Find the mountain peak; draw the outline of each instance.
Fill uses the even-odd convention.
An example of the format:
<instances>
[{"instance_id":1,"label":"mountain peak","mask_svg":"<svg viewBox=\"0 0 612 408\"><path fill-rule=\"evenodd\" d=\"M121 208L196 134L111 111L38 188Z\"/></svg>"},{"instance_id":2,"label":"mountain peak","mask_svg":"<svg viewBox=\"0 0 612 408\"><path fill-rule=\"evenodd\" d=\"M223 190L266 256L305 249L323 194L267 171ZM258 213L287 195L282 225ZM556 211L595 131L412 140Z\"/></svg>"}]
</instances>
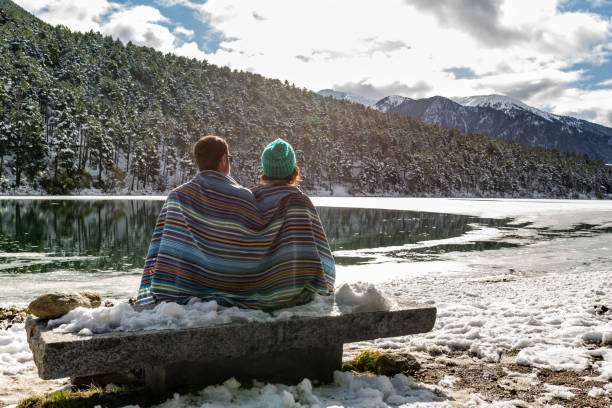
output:
<instances>
[{"instance_id":1,"label":"mountain peak","mask_svg":"<svg viewBox=\"0 0 612 408\"><path fill-rule=\"evenodd\" d=\"M502 111L514 117L512 110L523 110L528 111L549 121L553 119L555 115L530 106L514 98L505 95L495 94L488 95L479 95L464 97L451 98L452 100L461 105L466 106L487 107Z\"/></svg>"},{"instance_id":2,"label":"mountain peak","mask_svg":"<svg viewBox=\"0 0 612 408\"><path fill-rule=\"evenodd\" d=\"M391 109L395 108L405 102L413 99L397 95L392 95L384 98L378 101L374 106L374 108L380 111L385 112L389 111Z\"/></svg>"}]
</instances>

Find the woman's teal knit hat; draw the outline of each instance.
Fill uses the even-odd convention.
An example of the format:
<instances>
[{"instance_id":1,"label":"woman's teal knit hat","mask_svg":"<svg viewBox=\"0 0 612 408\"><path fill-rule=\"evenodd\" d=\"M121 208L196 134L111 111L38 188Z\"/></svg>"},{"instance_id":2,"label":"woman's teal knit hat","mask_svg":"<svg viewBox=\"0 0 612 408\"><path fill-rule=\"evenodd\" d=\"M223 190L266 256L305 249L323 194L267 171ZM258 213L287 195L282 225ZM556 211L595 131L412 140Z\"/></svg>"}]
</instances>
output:
<instances>
[{"instance_id":1,"label":"woman's teal knit hat","mask_svg":"<svg viewBox=\"0 0 612 408\"><path fill-rule=\"evenodd\" d=\"M273 178L284 178L290 176L294 171L296 162L294 150L290 144L279 137L265 147L261 157L263 172L265 176Z\"/></svg>"}]
</instances>

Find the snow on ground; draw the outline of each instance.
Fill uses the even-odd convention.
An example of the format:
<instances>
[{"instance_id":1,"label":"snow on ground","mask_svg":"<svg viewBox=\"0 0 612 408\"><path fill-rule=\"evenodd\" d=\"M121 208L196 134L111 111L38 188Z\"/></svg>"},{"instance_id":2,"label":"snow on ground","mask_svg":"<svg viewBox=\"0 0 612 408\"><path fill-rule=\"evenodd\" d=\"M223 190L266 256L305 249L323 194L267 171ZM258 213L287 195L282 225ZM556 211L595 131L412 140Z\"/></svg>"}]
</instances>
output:
<instances>
[{"instance_id":1,"label":"snow on ground","mask_svg":"<svg viewBox=\"0 0 612 408\"><path fill-rule=\"evenodd\" d=\"M433 385L417 384L401 373L391 378L383 376L359 376L346 372L335 372L333 384L313 387L310 381L306 379L296 386L256 383L252 388L244 389L236 380L231 379L220 385L207 387L197 394L183 395L175 394L174 397L156 407L161 408L195 408L248 407L246 408L273 407L292 408L319 407L340 408L344 407L365 408L401 407L420 408L458 408L462 407L505 408L528 407L522 400L486 402L477 394L469 394L461 401L448 399L442 392L440 387ZM569 396L569 391L551 389L549 397L562 395ZM135 408L139 405L131 405L123 408ZM452 384L453 378L446 379Z\"/></svg>"},{"instance_id":2,"label":"snow on ground","mask_svg":"<svg viewBox=\"0 0 612 408\"><path fill-rule=\"evenodd\" d=\"M40 379L36 372L36 368L32 359L32 354L29 348L23 323L14 325L6 330L0 330L0 407L15 403L24 398L31 396L36 393L50 392L56 390L66 382L65 380L59 380L45 381Z\"/></svg>"},{"instance_id":3,"label":"snow on ground","mask_svg":"<svg viewBox=\"0 0 612 408\"><path fill-rule=\"evenodd\" d=\"M398 209L464 214L486 217L510 217L533 224L511 231L515 241L523 246L486 251L454 252L439 255L434 262L407 262L387 257L383 251L371 263L337 268L338 283L348 283L364 296L370 283L374 283L390 304L400 307L414 302L437 305L438 317L434 330L424 334L345 345L345 358L372 347L413 352L460 351L472 353L484 361L497 362L502 350L514 351L516 363L539 369L566 370L592 369L601 385L590 390L591 394L604 398L612 397L612 312L598 314L600 305L612 306L612 242L610 233L577 234L543 238L533 226L561 229L582 223L608 227L612 226L612 203L602 201L535 200L411 199L349 198L318 198L313 201L318 205ZM451 377L436 386L415 384L405 377L358 377L339 372L333 385L311 387L309 381L293 387L275 384L260 384L247 390L232 382L205 389L198 395L176 397L165 403L163 407L288 406L319 406L494 407L529 406L523 401L486 402L481 396L467 392L451 401L442 396L451 392L454 382ZM15 329L0 333L0 384L20 384L33 380L33 364L26 356L25 332L16 325ZM214 310L216 320L225 313L206 302L197 302L186 307L166 306L157 310L158 323L171 327L182 319L197 324L190 316L190 307L197 311L202 321ZM103 330L118 328L116 315L129 316L124 305L104 310L74 312L90 325L68 327L70 322L59 323L58 329L70 331L98 330L91 319L97 314L103 322ZM546 406L553 397L571 399L572 390L551 387L540 402ZM507 379L529 386L530 376L509 373ZM508 239L509 235L485 230L478 232L495 240ZM336 306L326 305L328 313L337 313ZM322 311L322 304L314 303L313 308Z\"/></svg>"},{"instance_id":4,"label":"snow on ground","mask_svg":"<svg viewBox=\"0 0 612 408\"><path fill-rule=\"evenodd\" d=\"M25 337L24 324L16 324L6 330L0 330L0 374L6 376L15 376L20 374L26 369L33 364L32 360L32 356Z\"/></svg>"},{"instance_id":5,"label":"snow on ground","mask_svg":"<svg viewBox=\"0 0 612 408\"><path fill-rule=\"evenodd\" d=\"M427 407L450 407L443 397L439 396L433 387L416 384L406 376L399 374L392 378L381 376L372 377L358 376L345 372L335 372L333 385L313 387L310 381L306 379L296 386L257 383L250 389L241 388L237 380L231 379L220 385L207 387L198 394L182 396L177 394L171 399L158 406L162 408L197 407L215 408L220 407L284 407L288 408L299 407L387 407L389 403L394 406Z\"/></svg>"},{"instance_id":6,"label":"snow on ground","mask_svg":"<svg viewBox=\"0 0 612 408\"><path fill-rule=\"evenodd\" d=\"M605 374L612 362L612 352L601 352L599 357L588 350L592 338L601 338L605 334L612 332L612 321L609 314L598 315L595 308L599 303L612 305L612 283L609 279L610 271L598 271L578 275L557 273L543 276L525 277L512 281L500 281L464 278L458 280L449 278L424 278L415 282L409 287L397 285L394 292L400 308L403 299L410 299L424 292L435 293L437 298L438 318L434 330L429 333L404 338L380 340L374 343L385 347L427 351L434 349L445 351L463 350L472 352L485 361L498 362L502 350L517 350L516 363L523 365L554 370L582 370L592 367Z\"/></svg>"}]
</instances>

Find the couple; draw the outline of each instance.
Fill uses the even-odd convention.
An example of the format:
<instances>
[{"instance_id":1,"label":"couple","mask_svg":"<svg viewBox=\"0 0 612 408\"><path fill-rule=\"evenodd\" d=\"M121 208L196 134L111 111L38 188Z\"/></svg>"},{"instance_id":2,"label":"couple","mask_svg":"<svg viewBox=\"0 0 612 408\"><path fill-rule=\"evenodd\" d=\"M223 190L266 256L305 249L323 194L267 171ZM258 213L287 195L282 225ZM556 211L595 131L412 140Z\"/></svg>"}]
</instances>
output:
<instances>
[{"instance_id":1,"label":"couple","mask_svg":"<svg viewBox=\"0 0 612 408\"><path fill-rule=\"evenodd\" d=\"M231 158L226 141L216 136L205 136L194 145L194 157L200 172L193 180L174 189L168 196L158 218L146 259L136 305L144 305L167 301L184 304L193 298L218 301L219 305L268 310L306 303L316 294L329 294L333 292L335 268L328 241L316 210L309 198L295 185L301 180L293 148L284 140L278 139L266 146L261 157L263 171L260 185L250 189L241 186L230 176Z\"/></svg>"}]
</instances>

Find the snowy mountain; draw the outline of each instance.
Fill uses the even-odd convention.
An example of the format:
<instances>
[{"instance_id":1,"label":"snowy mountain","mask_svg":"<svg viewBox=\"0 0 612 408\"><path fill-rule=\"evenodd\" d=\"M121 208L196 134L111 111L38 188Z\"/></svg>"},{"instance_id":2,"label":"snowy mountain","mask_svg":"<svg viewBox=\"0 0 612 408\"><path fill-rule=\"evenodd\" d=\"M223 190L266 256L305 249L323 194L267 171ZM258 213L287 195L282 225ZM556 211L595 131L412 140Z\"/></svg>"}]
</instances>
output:
<instances>
[{"instance_id":1,"label":"snowy mountain","mask_svg":"<svg viewBox=\"0 0 612 408\"><path fill-rule=\"evenodd\" d=\"M358 103L369 107L374 105L376 102L376 100L371 99L358 95L346 92L337 91L330 89L324 89L317 92L323 96L330 96L336 99L347 100L354 103Z\"/></svg>"},{"instance_id":2,"label":"snowy mountain","mask_svg":"<svg viewBox=\"0 0 612 408\"><path fill-rule=\"evenodd\" d=\"M394 109L405 101L408 100L412 100L412 99L397 95L391 95L393 96L388 96L375 103L374 108L383 112L388 112L393 109Z\"/></svg>"},{"instance_id":3,"label":"snowy mountain","mask_svg":"<svg viewBox=\"0 0 612 408\"><path fill-rule=\"evenodd\" d=\"M562 151L584 153L596 159L602 159L606 162L612 162L612 128L607 127L576 118L551 114L529 106L515 99L501 95L485 95L450 99L439 96L416 100L394 96L385 98L376 103L374 107L384 112L405 114L428 123L450 128L456 128L462 132L472 132L519 143L529 146L539 146L547 148L555 148Z\"/></svg>"},{"instance_id":4,"label":"snowy mountain","mask_svg":"<svg viewBox=\"0 0 612 408\"><path fill-rule=\"evenodd\" d=\"M551 121L556 115L531 107L516 99L503 95L493 94L491 95L480 95L474 96L450 98L454 101L464 106L487 107L502 111L511 116L522 111L528 111L547 120Z\"/></svg>"}]
</instances>

